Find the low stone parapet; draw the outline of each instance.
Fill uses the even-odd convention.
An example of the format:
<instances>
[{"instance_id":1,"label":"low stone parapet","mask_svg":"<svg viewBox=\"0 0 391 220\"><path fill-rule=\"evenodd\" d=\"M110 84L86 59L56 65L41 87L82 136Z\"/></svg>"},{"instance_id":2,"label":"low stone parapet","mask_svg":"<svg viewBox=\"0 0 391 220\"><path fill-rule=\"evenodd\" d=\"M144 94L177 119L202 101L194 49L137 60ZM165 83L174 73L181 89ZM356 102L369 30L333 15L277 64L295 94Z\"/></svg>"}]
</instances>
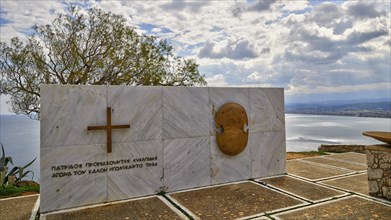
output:
<instances>
[{"instance_id":1,"label":"low stone parapet","mask_svg":"<svg viewBox=\"0 0 391 220\"><path fill-rule=\"evenodd\" d=\"M365 149L366 145L324 145L322 144L319 148L318 146L318 151L333 152L337 152L341 153L346 152L350 152L365 153Z\"/></svg>"},{"instance_id":2,"label":"low stone parapet","mask_svg":"<svg viewBox=\"0 0 391 220\"><path fill-rule=\"evenodd\" d=\"M371 146L367 146L366 149L368 172L367 171L368 176L369 194L372 196L383 198L391 201L391 145L373 145Z\"/></svg>"}]
</instances>

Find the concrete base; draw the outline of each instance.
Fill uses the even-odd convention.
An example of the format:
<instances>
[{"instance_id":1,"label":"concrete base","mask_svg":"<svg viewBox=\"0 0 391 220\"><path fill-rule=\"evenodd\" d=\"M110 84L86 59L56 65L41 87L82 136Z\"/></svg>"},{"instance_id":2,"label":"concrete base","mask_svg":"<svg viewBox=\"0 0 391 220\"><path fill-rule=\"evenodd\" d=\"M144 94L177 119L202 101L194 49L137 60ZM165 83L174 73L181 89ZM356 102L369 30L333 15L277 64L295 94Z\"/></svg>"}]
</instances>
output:
<instances>
[{"instance_id":1,"label":"concrete base","mask_svg":"<svg viewBox=\"0 0 391 220\"><path fill-rule=\"evenodd\" d=\"M106 203L59 211L40 215L40 219L45 220L56 219L100 219L104 220L127 219L237 219L247 220L252 219L262 220L279 219L391 219L391 202L385 199L376 198L368 195L368 179L365 171L353 171L357 168L348 166L354 170L347 170L345 162L357 164L359 169L366 160L366 154L348 153L339 154L317 157L331 159L345 163L335 163L331 164L321 159L304 162L300 159L294 160L302 163L287 163L287 169L294 171L295 175L285 175L199 188L168 193L163 196L155 196L129 200ZM20 198L0 199L0 219L28 219L33 206L38 210L37 204L33 205L38 196ZM322 172L322 176L316 176L315 179L322 177L321 180L305 180L311 172ZM334 170L338 169L350 171L344 174L336 173L334 174L325 172L326 168ZM302 175L294 169L305 169ZM340 165L344 167L336 167Z\"/></svg>"},{"instance_id":2,"label":"concrete base","mask_svg":"<svg viewBox=\"0 0 391 220\"><path fill-rule=\"evenodd\" d=\"M391 145L386 144L382 145L375 145L366 147L367 162L368 168L367 172L368 176L369 195L377 197L386 199L391 201Z\"/></svg>"}]
</instances>

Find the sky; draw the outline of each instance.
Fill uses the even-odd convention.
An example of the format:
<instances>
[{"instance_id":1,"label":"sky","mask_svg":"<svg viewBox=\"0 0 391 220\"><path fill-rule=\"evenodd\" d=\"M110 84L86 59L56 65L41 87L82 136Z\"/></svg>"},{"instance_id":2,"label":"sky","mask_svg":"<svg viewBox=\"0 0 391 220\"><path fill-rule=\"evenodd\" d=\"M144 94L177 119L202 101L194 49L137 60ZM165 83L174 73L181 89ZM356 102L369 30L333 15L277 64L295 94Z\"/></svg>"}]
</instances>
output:
<instances>
[{"instance_id":1,"label":"sky","mask_svg":"<svg viewBox=\"0 0 391 220\"><path fill-rule=\"evenodd\" d=\"M136 28L141 33L157 36L162 39L167 39L175 49L176 54L188 58L194 58L199 65L199 72L205 75L209 87L283 87L285 91L285 102L317 102L326 100L391 99L391 78L390 69L391 37L390 30L391 24L390 1L356 0L345 1L265 0L257 1L253 0L187 1L123 1L88 0L76 1L81 8L96 7L125 17L130 25ZM23 39L30 33L33 25L49 24L58 14L64 12L70 1L37 1L1 0L0 16L1 41L8 42L13 37L17 36ZM1 114L9 114L9 108L5 103L8 98L1 96Z\"/></svg>"}]
</instances>

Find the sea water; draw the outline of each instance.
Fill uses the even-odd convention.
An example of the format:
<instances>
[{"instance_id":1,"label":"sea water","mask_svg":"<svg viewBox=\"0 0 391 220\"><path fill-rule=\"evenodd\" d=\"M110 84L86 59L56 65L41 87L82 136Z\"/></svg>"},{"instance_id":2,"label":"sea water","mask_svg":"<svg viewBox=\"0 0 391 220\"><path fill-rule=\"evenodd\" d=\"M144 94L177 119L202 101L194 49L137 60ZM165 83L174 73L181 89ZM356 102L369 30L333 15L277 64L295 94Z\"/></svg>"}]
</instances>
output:
<instances>
[{"instance_id":1,"label":"sea water","mask_svg":"<svg viewBox=\"0 0 391 220\"><path fill-rule=\"evenodd\" d=\"M39 181L39 169L40 157L39 159L40 151L40 122L36 120L32 120L26 116L8 115L0 115L0 142L4 148L6 157L12 157L13 163L16 166L23 167L36 158L35 162L25 169L34 172L34 181ZM26 179L31 179L33 176L30 172ZM13 168L12 164L8 164L9 169Z\"/></svg>"},{"instance_id":2,"label":"sea water","mask_svg":"<svg viewBox=\"0 0 391 220\"><path fill-rule=\"evenodd\" d=\"M362 131L391 131L391 118L365 118L361 117L310 115L286 114L286 147L287 151L316 151L321 144L377 144L382 143L362 135ZM24 166L36 157L37 159L27 170L34 171L34 180L39 182L39 162L40 140L40 121L32 120L25 116L5 115L0 115L0 142L4 145L6 156L11 156L16 166ZM29 179L33 176L29 174Z\"/></svg>"},{"instance_id":3,"label":"sea water","mask_svg":"<svg viewBox=\"0 0 391 220\"><path fill-rule=\"evenodd\" d=\"M362 135L362 132L367 131L391 131L391 118L368 118L362 117L340 116L310 115L290 114L286 114L286 147L287 151L311 151L316 150L322 144L356 144L358 145L379 144L383 143L373 139Z\"/></svg>"}]
</instances>

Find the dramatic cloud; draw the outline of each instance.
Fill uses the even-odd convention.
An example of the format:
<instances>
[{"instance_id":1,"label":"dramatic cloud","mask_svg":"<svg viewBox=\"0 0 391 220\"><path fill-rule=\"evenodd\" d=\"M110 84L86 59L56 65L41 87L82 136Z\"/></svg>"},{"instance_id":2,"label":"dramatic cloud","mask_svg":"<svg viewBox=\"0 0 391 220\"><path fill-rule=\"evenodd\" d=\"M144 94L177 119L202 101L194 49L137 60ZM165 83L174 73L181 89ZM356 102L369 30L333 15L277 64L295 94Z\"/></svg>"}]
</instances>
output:
<instances>
[{"instance_id":1,"label":"dramatic cloud","mask_svg":"<svg viewBox=\"0 0 391 220\"><path fill-rule=\"evenodd\" d=\"M371 18L375 18L387 14L386 9L387 8L384 8L379 5L375 5L369 1L352 1L347 3L346 4L347 8L346 9L348 14L360 19ZM388 9L389 11L389 6Z\"/></svg>"},{"instance_id":2,"label":"dramatic cloud","mask_svg":"<svg viewBox=\"0 0 391 220\"><path fill-rule=\"evenodd\" d=\"M245 0L225 1L86 1L81 4L76 1L82 8L96 7L124 16L130 25L137 27L140 33L152 34L170 41L179 55L196 59L201 73L206 75L209 86L269 86L286 88L286 101L302 101L321 100L323 96L329 99L351 99L371 96L375 97L390 98L391 94L390 61L390 49L391 45L390 34L390 4L389 0L379 1L313 1L269 0L249 1ZM49 22L68 5L69 1L1 1L1 17L0 21L1 41L7 41L14 36L23 37L30 32L33 24L45 24Z\"/></svg>"},{"instance_id":3,"label":"dramatic cloud","mask_svg":"<svg viewBox=\"0 0 391 220\"><path fill-rule=\"evenodd\" d=\"M343 16L343 12L341 8L333 3L329 2L326 2L314 8L312 12L309 17L316 23L321 25L325 25L330 24L334 21L342 17Z\"/></svg>"},{"instance_id":4,"label":"dramatic cloud","mask_svg":"<svg viewBox=\"0 0 391 220\"><path fill-rule=\"evenodd\" d=\"M276 2L276 0L258 0L257 2L249 7L249 11L264 11L269 10L272 4Z\"/></svg>"},{"instance_id":5,"label":"dramatic cloud","mask_svg":"<svg viewBox=\"0 0 391 220\"><path fill-rule=\"evenodd\" d=\"M162 9L167 10L174 11L179 12L177 11L182 11L186 10L194 12L199 12L201 8L209 4L209 2L207 1L197 1L187 2L183 0L178 0L176 1L172 1L167 3L163 3L162 8Z\"/></svg>"},{"instance_id":6,"label":"dramatic cloud","mask_svg":"<svg viewBox=\"0 0 391 220\"><path fill-rule=\"evenodd\" d=\"M250 45L252 44L247 40L243 39L238 39L240 40L228 40L223 46L218 49L216 49L216 43L211 42L207 42L204 47L200 50L199 55L199 57L203 58L207 57L208 58L218 59L225 58L236 59L253 58L257 57L257 53L255 50L254 45ZM264 51L265 54L268 51Z\"/></svg>"}]
</instances>

